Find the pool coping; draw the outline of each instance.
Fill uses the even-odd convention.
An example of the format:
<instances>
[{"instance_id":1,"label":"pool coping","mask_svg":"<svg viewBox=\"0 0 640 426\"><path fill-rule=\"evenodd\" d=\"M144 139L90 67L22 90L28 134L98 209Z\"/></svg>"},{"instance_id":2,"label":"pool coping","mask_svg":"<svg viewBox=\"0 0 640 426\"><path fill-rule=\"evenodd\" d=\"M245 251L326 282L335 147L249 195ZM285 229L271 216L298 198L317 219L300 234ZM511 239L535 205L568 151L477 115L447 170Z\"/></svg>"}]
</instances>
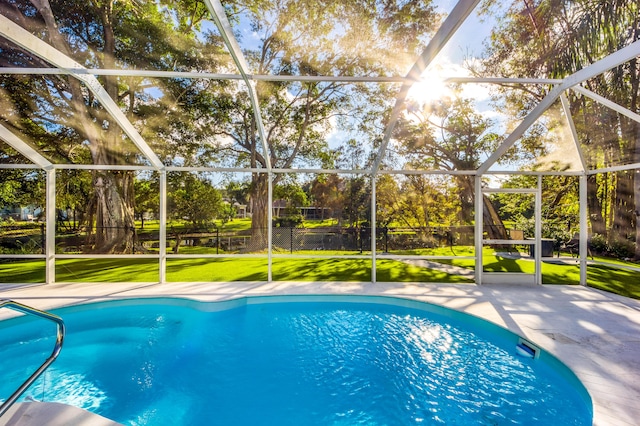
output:
<instances>
[{"instance_id":1,"label":"pool coping","mask_svg":"<svg viewBox=\"0 0 640 426\"><path fill-rule=\"evenodd\" d=\"M455 284L331 282L314 283L288 282L254 282L202 283L65 283L0 287L0 298L10 299L44 310L70 305L107 300L142 297L181 297L204 301L225 300L248 296L312 294L352 294L402 297L432 303L472 314L500 325L530 340L557 357L571 368L589 391L594 405L594 425L634 426L640 416L640 365L637 361L640 350L640 301L582 286L551 285L537 286ZM0 320L15 315L12 311L4 310L0 312Z\"/></svg>"}]
</instances>

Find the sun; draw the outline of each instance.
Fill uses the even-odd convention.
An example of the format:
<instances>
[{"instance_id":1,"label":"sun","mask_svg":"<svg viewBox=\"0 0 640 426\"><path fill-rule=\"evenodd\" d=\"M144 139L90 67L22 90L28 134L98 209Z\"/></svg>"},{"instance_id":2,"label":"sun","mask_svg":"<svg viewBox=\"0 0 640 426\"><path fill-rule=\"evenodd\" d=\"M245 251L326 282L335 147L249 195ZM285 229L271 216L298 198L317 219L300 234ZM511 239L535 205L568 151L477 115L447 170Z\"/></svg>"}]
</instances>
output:
<instances>
[{"instance_id":1,"label":"sun","mask_svg":"<svg viewBox=\"0 0 640 426\"><path fill-rule=\"evenodd\" d=\"M446 78L443 74L441 69L437 68L438 69L429 68L422 74L421 79L412 86L408 94L408 98L412 101L416 102L421 105L427 104L447 96L451 96L452 92L450 87L446 82Z\"/></svg>"}]
</instances>

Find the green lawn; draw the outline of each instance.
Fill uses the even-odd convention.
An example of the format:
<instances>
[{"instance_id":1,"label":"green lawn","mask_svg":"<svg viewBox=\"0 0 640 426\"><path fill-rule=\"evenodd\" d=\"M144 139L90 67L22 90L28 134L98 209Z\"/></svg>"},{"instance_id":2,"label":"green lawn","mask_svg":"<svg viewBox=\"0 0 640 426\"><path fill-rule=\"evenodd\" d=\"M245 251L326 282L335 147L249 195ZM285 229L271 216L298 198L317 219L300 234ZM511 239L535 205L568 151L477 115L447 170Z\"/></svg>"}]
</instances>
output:
<instances>
[{"instance_id":1,"label":"green lawn","mask_svg":"<svg viewBox=\"0 0 640 426\"><path fill-rule=\"evenodd\" d=\"M319 228L333 227L338 226L338 221L335 219L327 219L323 220L305 220L302 225L303 227L308 229Z\"/></svg>"},{"instance_id":2,"label":"green lawn","mask_svg":"<svg viewBox=\"0 0 640 426\"><path fill-rule=\"evenodd\" d=\"M158 263L156 259L143 258L135 259L91 259L61 259L56 261L56 281L63 282L154 282L159 280ZM180 258L167 260L167 282L217 281L267 281L267 257L245 258L228 258ZM284 281L351 281L362 282L371 281L371 261L367 259L335 259L273 258L273 279ZM471 282L463 278L438 271L412 266L396 260L378 260L377 265L378 281L387 282L393 281L442 282ZM45 278L44 260L25 260L0 264L0 282L44 282Z\"/></svg>"},{"instance_id":3,"label":"green lawn","mask_svg":"<svg viewBox=\"0 0 640 426\"><path fill-rule=\"evenodd\" d=\"M4 262L0 264L0 283L41 283L45 281L45 260L19 260L21 261Z\"/></svg>"},{"instance_id":4,"label":"green lawn","mask_svg":"<svg viewBox=\"0 0 640 426\"><path fill-rule=\"evenodd\" d=\"M471 283L474 281L457 275L452 275L441 271L413 266L403 262L391 260L377 260L376 265L378 282L426 282L449 283Z\"/></svg>"},{"instance_id":5,"label":"green lawn","mask_svg":"<svg viewBox=\"0 0 640 426\"><path fill-rule=\"evenodd\" d=\"M629 297L640 299L640 272L612 268L607 266L597 265L592 265L587 268L587 281L588 285L596 288Z\"/></svg>"},{"instance_id":6,"label":"green lawn","mask_svg":"<svg viewBox=\"0 0 640 426\"><path fill-rule=\"evenodd\" d=\"M86 259L60 259L56 261L56 282L159 282L158 259L142 258L117 258L103 259L90 258ZM230 256L218 258L168 258L167 263L167 282L267 281L267 257L236 257ZM364 282L371 281L371 259L333 258L275 258L273 260L273 280L278 281L331 281ZM471 281L462 277L431 269L414 266L398 260L378 258L376 266L378 282L423 282L466 283ZM587 281L590 286L630 297L640 299L640 273L601 265L588 265ZM0 263L0 283L41 283L45 281L45 261L38 258ZM578 284L580 277L578 262L572 260L561 263L543 261L542 277L545 284ZM534 273L534 262L527 259L508 259L488 252L483 255L485 271L500 271ZM475 269L474 259L442 259L440 263Z\"/></svg>"},{"instance_id":7,"label":"green lawn","mask_svg":"<svg viewBox=\"0 0 640 426\"><path fill-rule=\"evenodd\" d=\"M587 284L592 287L619 294L625 296L640 299L640 273L631 270L619 269L602 265L588 265L587 272ZM542 283L547 284L579 284L580 280L579 262L573 259L566 261L543 261L542 266ZM531 259L524 257L520 259L511 259L496 255L493 249L487 248L483 253L483 267L485 272L515 272L534 273L535 264ZM446 263L471 269L475 269L475 261L471 259L457 259L453 260L442 260L441 263ZM593 259L628 266L638 266L637 264L600 257L596 257Z\"/></svg>"}]
</instances>

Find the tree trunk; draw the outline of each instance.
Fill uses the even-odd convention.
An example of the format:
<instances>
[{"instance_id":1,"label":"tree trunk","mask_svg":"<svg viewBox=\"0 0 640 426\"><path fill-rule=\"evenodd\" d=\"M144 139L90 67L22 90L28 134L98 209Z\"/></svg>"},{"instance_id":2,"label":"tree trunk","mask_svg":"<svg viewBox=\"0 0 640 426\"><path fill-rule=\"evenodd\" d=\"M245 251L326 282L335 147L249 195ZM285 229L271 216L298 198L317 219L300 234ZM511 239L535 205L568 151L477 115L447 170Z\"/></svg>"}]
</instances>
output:
<instances>
[{"instance_id":1,"label":"tree trunk","mask_svg":"<svg viewBox=\"0 0 640 426\"><path fill-rule=\"evenodd\" d=\"M457 176L457 180L460 188L460 195L461 207L459 217L462 224L468 224L473 223L475 204L475 190L473 182L473 177L467 176ZM482 195L483 199L483 226L487 233L488 239L507 239L509 238L505 227L490 199L486 195Z\"/></svg>"},{"instance_id":2,"label":"tree trunk","mask_svg":"<svg viewBox=\"0 0 640 426\"><path fill-rule=\"evenodd\" d=\"M503 223L491 201L486 195L483 195L483 225L487 232L488 239L508 239L506 228Z\"/></svg>"},{"instance_id":3,"label":"tree trunk","mask_svg":"<svg viewBox=\"0 0 640 426\"><path fill-rule=\"evenodd\" d=\"M592 235L598 234L606 237L606 225L602 209L603 205L601 199L598 195L598 183L596 175L589 175L587 179L587 199L588 215L590 220ZM606 181L605 185L609 184Z\"/></svg>"},{"instance_id":4,"label":"tree trunk","mask_svg":"<svg viewBox=\"0 0 640 426\"><path fill-rule=\"evenodd\" d=\"M89 218L89 231L87 240L92 247L92 251L100 253L133 253L136 239L133 213L134 205L133 172L95 171L93 176L94 190L93 202L88 206ZM88 143L94 165L125 164L125 155L122 130L101 107L87 105L86 95L79 80L71 76L67 78L67 89L70 94L68 101L75 119L69 123ZM113 24L113 1L95 5L96 15L102 24L101 28L104 44L102 51L96 57L100 63L99 68L116 69L116 42ZM69 56L73 56L66 39L60 32L48 0L31 0L43 17L50 43L57 49ZM118 76L102 76L103 87L112 99L117 102L119 93ZM110 123L105 128L104 123Z\"/></svg>"},{"instance_id":5,"label":"tree trunk","mask_svg":"<svg viewBox=\"0 0 640 426\"><path fill-rule=\"evenodd\" d=\"M633 222L633 175L627 172L617 172L615 197L613 201L613 206L614 212L611 241L626 241L631 233L631 226Z\"/></svg>"},{"instance_id":6,"label":"tree trunk","mask_svg":"<svg viewBox=\"0 0 640 426\"><path fill-rule=\"evenodd\" d=\"M633 173L634 179L633 185L634 195L634 203L635 207L634 211L635 219L635 243L634 260L640 260L640 170L635 170L634 175ZM639 136L636 144L640 149L640 134Z\"/></svg>"},{"instance_id":7,"label":"tree trunk","mask_svg":"<svg viewBox=\"0 0 640 426\"><path fill-rule=\"evenodd\" d=\"M460 175L455 177L458 182L460 190L459 192L460 198L460 210L458 215L461 224L469 224L473 223L475 206L475 190L473 181L474 177Z\"/></svg>"},{"instance_id":8,"label":"tree trunk","mask_svg":"<svg viewBox=\"0 0 640 426\"><path fill-rule=\"evenodd\" d=\"M635 244L634 257L635 260L640 260L640 170L636 169L632 174L632 181L631 181L633 196L633 207L634 212L633 215L635 230L634 240ZM633 135L634 139L633 143L634 149L633 160L636 164L640 162L640 123L636 122L633 122Z\"/></svg>"},{"instance_id":9,"label":"tree trunk","mask_svg":"<svg viewBox=\"0 0 640 426\"><path fill-rule=\"evenodd\" d=\"M247 250L250 251L260 251L265 250L268 246L268 228L270 224L268 222L268 213L270 206L268 206L268 182L269 176L266 174L254 174L252 180L251 197L252 209L251 232L251 238Z\"/></svg>"},{"instance_id":10,"label":"tree trunk","mask_svg":"<svg viewBox=\"0 0 640 426\"><path fill-rule=\"evenodd\" d=\"M135 245L137 241L133 211L133 174L129 172L96 171L94 175L94 186L95 190L93 211L95 212L95 235L91 238L94 242L93 251L99 253L134 253Z\"/></svg>"}]
</instances>

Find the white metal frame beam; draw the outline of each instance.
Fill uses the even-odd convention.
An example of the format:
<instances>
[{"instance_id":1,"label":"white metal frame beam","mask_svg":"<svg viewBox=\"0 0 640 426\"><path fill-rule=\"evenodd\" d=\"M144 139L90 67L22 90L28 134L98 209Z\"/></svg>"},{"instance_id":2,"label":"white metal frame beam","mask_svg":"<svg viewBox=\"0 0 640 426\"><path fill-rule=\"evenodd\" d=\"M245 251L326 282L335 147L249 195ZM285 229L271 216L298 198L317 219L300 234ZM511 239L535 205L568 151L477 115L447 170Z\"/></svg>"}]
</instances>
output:
<instances>
[{"instance_id":1,"label":"white metal frame beam","mask_svg":"<svg viewBox=\"0 0 640 426\"><path fill-rule=\"evenodd\" d=\"M64 69L86 69L82 65L42 40L33 35L4 16L0 14L0 34L31 53L59 68L61 73L71 75L84 83L95 96L105 109L143 154L158 170L164 166L161 161L144 140L97 79L92 75L68 73Z\"/></svg>"},{"instance_id":2,"label":"white metal frame beam","mask_svg":"<svg viewBox=\"0 0 640 426\"><path fill-rule=\"evenodd\" d=\"M417 79L411 76L333 76L311 75L283 75L251 74L247 72L245 75L224 73L173 71L137 69L97 69L93 68L75 69L66 69L62 71L57 68L0 67L0 73L5 74L40 75L75 74L103 76L124 76L158 78L204 79L221 80L244 80L267 81L325 82L350 82L354 83L369 82L392 83L414 83L425 80L422 78ZM483 77L445 77L442 82L446 84L561 84L563 79L522 78Z\"/></svg>"},{"instance_id":3,"label":"white metal frame beam","mask_svg":"<svg viewBox=\"0 0 640 426\"><path fill-rule=\"evenodd\" d=\"M264 153L266 168L271 171L270 154L266 138L266 132L264 128L259 102L256 91L249 76L249 66L233 33L233 30L226 16L225 10L219 0L203 0L217 26L226 45L243 79L246 83L257 126L257 131L260 138Z\"/></svg>"},{"instance_id":4,"label":"white metal frame beam","mask_svg":"<svg viewBox=\"0 0 640 426\"><path fill-rule=\"evenodd\" d=\"M53 164L32 147L17 136L0 123L0 138L17 151L29 160L33 162L35 167L36 166L46 170L53 168Z\"/></svg>"},{"instance_id":5,"label":"white metal frame beam","mask_svg":"<svg viewBox=\"0 0 640 426\"><path fill-rule=\"evenodd\" d=\"M570 129L574 145L575 145L577 153L579 157L582 172L586 172L588 167L585 159L583 151L580 145L579 139L573 118L570 109L570 104L564 92L560 97L562 105L563 111Z\"/></svg>"},{"instance_id":6,"label":"white metal frame beam","mask_svg":"<svg viewBox=\"0 0 640 426\"><path fill-rule=\"evenodd\" d=\"M587 175L585 175L580 177L579 186L579 224L580 232L579 230L580 238L579 244L580 272L580 285L587 286L587 269L588 239L588 207L587 203L588 193L588 188Z\"/></svg>"},{"instance_id":7,"label":"white metal frame beam","mask_svg":"<svg viewBox=\"0 0 640 426\"><path fill-rule=\"evenodd\" d=\"M561 84L554 87L534 108L505 140L478 169L478 174L483 174L510 148L511 148L530 126L534 124L542 115L566 90L578 85L588 79L599 75L607 71L640 55L640 41L636 41L606 57L566 77Z\"/></svg>"},{"instance_id":8,"label":"white metal frame beam","mask_svg":"<svg viewBox=\"0 0 640 426\"><path fill-rule=\"evenodd\" d=\"M601 173L615 172L632 170L636 170L640 169L640 163L633 163L629 164L621 165L590 170L585 174L589 175L593 175Z\"/></svg>"},{"instance_id":9,"label":"white metal frame beam","mask_svg":"<svg viewBox=\"0 0 640 426\"><path fill-rule=\"evenodd\" d=\"M449 77L443 79L443 83L454 84L524 84L561 84L563 80L559 79L526 78L512 78L490 77Z\"/></svg>"},{"instance_id":10,"label":"white metal frame beam","mask_svg":"<svg viewBox=\"0 0 640 426\"><path fill-rule=\"evenodd\" d=\"M581 86L575 86L571 88L572 90L590 98L603 105L633 120L640 123L640 115L610 100L587 89Z\"/></svg>"},{"instance_id":11,"label":"white metal frame beam","mask_svg":"<svg viewBox=\"0 0 640 426\"><path fill-rule=\"evenodd\" d=\"M0 67L0 73L5 74L42 75L73 74L103 76L124 76L158 78L202 79L219 80L241 80L272 81L329 82L351 82L355 83L366 82L397 83L410 82L409 78L401 76L323 76L301 75L291 75L241 74L198 72L171 71L136 69L66 69L62 71L57 68Z\"/></svg>"},{"instance_id":12,"label":"white metal frame beam","mask_svg":"<svg viewBox=\"0 0 640 426\"><path fill-rule=\"evenodd\" d=\"M477 285L482 285L483 281L483 233L484 229L483 220L483 203L482 178L479 174L474 177L475 207L475 215L474 237L475 249L475 275L474 280Z\"/></svg>"},{"instance_id":13,"label":"white metal frame beam","mask_svg":"<svg viewBox=\"0 0 640 426\"><path fill-rule=\"evenodd\" d=\"M55 277L56 237L56 224L56 169L48 169L46 172L46 185L45 218L46 223L45 238L45 283L50 284L55 282Z\"/></svg>"},{"instance_id":14,"label":"white metal frame beam","mask_svg":"<svg viewBox=\"0 0 640 426\"><path fill-rule=\"evenodd\" d=\"M459 0L423 51L406 76L413 82L403 84L397 97L380 145L376 159L372 167L372 172L374 176L379 169L396 124L399 119L401 114L405 107L405 101L409 91L415 82L419 81L423 72L464 22L479 2L479 0Z\"/></svg>"}]
</instances>

